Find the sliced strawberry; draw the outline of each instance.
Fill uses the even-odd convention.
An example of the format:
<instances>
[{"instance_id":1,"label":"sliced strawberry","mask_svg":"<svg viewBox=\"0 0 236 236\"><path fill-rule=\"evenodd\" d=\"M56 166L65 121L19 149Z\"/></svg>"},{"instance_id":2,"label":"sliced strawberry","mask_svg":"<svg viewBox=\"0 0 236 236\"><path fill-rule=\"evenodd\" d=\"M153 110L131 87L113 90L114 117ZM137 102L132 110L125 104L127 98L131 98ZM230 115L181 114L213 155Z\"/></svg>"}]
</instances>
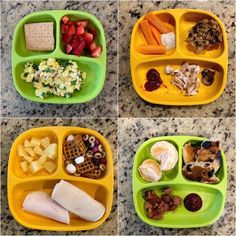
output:
<instances>
[{"instance_id":1,"label":"sliced strawberry","mask_svg":"<svg viewBox=\"0 0 236 236\"><path fill-rule=\"evenodd\" d=\"M86 45L85 41L84 40L80 41L79 45L77 46L79 47L74 48L73 50L73 54L79 56L80 56L84 49Z\"/></svg>"},{"instance_id":2,"label":"sliced strawberry","mask_svg":"<svg viewBox=\"0 0 236 236\"><path fill-rule=\"evenodd\" d=\"M87 44L91 44L93 41L93 34L86 32L84 34L84 39Z\"/></svg>"},{"instance_id":3,"label":"sliced strawberry","mask_svg":"<svg viewBox=\"0 0 236 236\"><path fill-rule=\"evenodd\" d=\"M69 44L72 38L72 36L67 35L69 34L65 34L63 35L62 36L62 40L64 44Z\"/></svg>"},{"instance_id":4,"label":"sliced strawberry","mask_svg":"<svg viewBox=\"0 0 236 236\"><path fill-rule=\"evenodd\" d=\"M78 26L83 25L84 28L86 28L88 24L88 21L86 20L82 20L84 21L75 21L75 24Z\"/></svg>"},{"instance_id":5,"label":"sliced strawberry","mask_svg":"<svg viewBox=\"0 0 236 236\"><path fill-rule=\"evenodd\" d=\"M91 43L88 47L88 49L91 51L89 52L93 52L97 47L96 43L92 42L94 43Z\"/></svg>"},{"instance_id":6,"label":"sliced strawberry","mask_svg":"<svg viewBox=\"0 0 236 236\"><path fill-rule=\"evenodd\" d=\"M70 25L68 32L68 35L71 36L75 34L75 26L74 25Z\"/></svg>"},{"instance_id":7,"label":"sliced strawberry","mask_svg":"<svg viewBox=\"0 0 236 236\"><path fill-rule=\"evenodd\" d=\"M83 35L85 31L83 25L80 25L76 27L76 33L75 33L77 37Z\"/></svg>"},{"instance_id":8,"label":"sliced strawberry","mask_svg":"<svg viewBox=\"0 0 236 236\"><path fill-rule=\"evenodd\" d=\"M78 39L74 38L71 42L71 46L74 48L78 47L78 46L80 42Z\"/></svg>"},{"instance_id":9,"label":"sliced strawberry","mask_svg":"<svg viewBox=\"0 0 236 236\"><path fill-rule=\"evenodd\" d=\"M67 24L71 26L72 25L74 25L74 21L68 20Z\"/></svg>"},{"instance_id":10,"label":"sliced strawberry","mask_svg":"<svg viewBox=\"0 0 236 236\"><path fill-rule=\"evenodd\" d=\"M61 24L61 31L63 34L67 32L68 32L69 28L69 26L64 24Z\"/></svg>"},{"instance_id":11,"label":"sliced strawberry","mask_svg":"<svg viewBox=\"0 0 236 236\"><path fill-rule=\"evenodd\" d=\"M97 34L96 29L97 28L91 28L87 30L89 31L87 32L91 32L89 33L93 34L94 38L95 38Z\"/></svg>"},{"instance_id":12,"label":"sliced strawberry","mask_svg":"<svg viewBox=\"0 0 236 236\"><path fill-rule=\"evenodd\" d=\"M100 56L101 54L102 49L101 46L99 46L94 50L93 50L91 54L93 58L94 57L95 58Z\"/></svg>"},{"instance_id":13,"label":"sliced strawberry","mask_svg":"<svg viewBox=\"0 0 236 236\"><path fill-rule=\"evenodd\" d=\"M67 24L69 20L69 17L67 16L63 16L61 19L61 21L65 24Z\"/></svg>"},{"instance_id":14,"label":"sliced strawberry","mask_svg":"<svg viewBox=\"0 0 236 236\"><path fill-rule=\"evenodd\" d=\"M71 45L70 44L66 44L66 53L69 54L72 50L73 49Z\"/></svg>"}]
</instances>

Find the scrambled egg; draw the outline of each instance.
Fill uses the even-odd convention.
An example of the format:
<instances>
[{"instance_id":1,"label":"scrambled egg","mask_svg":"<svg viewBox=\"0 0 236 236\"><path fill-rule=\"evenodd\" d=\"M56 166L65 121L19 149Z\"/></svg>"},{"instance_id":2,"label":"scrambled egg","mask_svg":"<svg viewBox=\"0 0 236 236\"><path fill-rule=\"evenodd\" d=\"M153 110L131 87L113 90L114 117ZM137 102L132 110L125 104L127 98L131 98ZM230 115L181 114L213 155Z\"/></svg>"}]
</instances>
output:
<instances>
[{"instance_id":1,"label":"scrambled egg","mask_svg":"<svg viewBox=\"0 0 236 236\"><path fill-rule=\"evenodd\" d=\"M29 83L33 82L33 87L36 88L35 93L36 96L42 98L42 99L52 94L57 96L61 96L67 98L71 97L76 90L79 91L81 87L82 82L86 79L86 73L81 71L80 70L76 62L69 60L58 60L54 58L50 58L47 60L42 60L39 65L32 63L26 63L23 73L21 75L22 79Z\"/></svg>"}]
</instances>

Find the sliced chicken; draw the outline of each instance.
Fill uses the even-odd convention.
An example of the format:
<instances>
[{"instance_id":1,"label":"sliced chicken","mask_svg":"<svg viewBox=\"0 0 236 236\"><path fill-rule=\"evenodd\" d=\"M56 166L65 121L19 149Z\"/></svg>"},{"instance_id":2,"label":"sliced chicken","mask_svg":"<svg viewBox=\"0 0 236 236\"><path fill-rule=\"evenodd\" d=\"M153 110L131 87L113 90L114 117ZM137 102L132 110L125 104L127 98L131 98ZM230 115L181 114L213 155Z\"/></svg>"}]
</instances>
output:
<instances>
[{"instance_id":1,"label":"sliced chicken","mask_svg":"<svg viewBox=\"0 0 236 236\"><path fill-rule=\"evenodd\" d=\"M23 210L32 213L46 217L69 225L70 221L69 212L65 209L52 200L49 195L46 192L36 191L28 194L25 199L23 203Z\"/></svg>"}]
</instances>

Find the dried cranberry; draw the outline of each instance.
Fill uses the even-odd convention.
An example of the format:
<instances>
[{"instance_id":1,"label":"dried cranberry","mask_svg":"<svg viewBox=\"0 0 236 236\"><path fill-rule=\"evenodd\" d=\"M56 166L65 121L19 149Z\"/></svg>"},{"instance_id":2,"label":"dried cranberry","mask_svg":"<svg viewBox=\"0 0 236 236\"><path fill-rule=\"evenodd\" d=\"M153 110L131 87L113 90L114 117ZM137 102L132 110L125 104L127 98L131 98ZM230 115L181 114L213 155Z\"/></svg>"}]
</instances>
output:
<instances>
[{"instance_id":1,"label":"dried cranberry","mask_svg":"<svg viewBox=\"0 0 236 236\"><path fill-rule=\"evenodd\" d=\"M159 79L160 75L158 71L154 69L150 69L147 73L146 76L147 80L153 80L153 78L157 79L158 77Z\"/></svg>"},{"instance_id":2,"label":"dried cranberry","mask_svg":"<svg viewBox=\"0 0 236 236\"><path fill-rule=\"evenodd\" d=\"M194 212L199 210L200 208L201 210L202 205L202 201L201 197L197 194L196 193L192 193L188 195L187 195L184 200L184 205L187 210Z\"/></svg>"}]
</instances>

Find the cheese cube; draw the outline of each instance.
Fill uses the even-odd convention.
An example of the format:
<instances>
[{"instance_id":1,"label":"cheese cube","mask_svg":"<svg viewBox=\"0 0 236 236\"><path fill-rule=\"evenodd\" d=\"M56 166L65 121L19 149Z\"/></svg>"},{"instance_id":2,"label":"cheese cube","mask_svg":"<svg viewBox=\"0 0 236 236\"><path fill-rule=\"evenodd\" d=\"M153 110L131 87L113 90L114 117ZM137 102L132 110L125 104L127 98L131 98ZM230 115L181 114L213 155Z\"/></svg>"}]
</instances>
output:
<instances>
[{"instance_id":1,"label":"cheese cube","mask_svg":"<svg viewBox=\"0 0 236 236\"><path fill-rule=\"evenodd\" d=\"M40 142L43 147L46 148L50 145L50 141L49 137L45 137L41 139L41 142Z\"/></svg>"},{"instance_id":2,"label":"cheese cube","mask_svg":"<svg viewBox=\"0 0 236 236\"><path fill-rule=\"evenodd\" d=\"M44 168L37 162L39 161L34 161L30 164L29 168L32 173L33 174L34 174Z\"/></svg>"},{"instance_id":3,"label":"cheese cube","mask_svg":"<svg viewBox=\"0 0 236 236\"><path fill-rule=\"evenodd\" d=\"M51 144L45 149L43 154L47 156L47 157L51 159L55 159L57 156L57 145L58 144L54 143L52 144Z\"/></svg>"},{"instance_id":4,"label":"cheese cube","mask_svg":"<svg viewBox=\"0 0 236 236\"><path fill-rule=\"evenodd\" d=\"M28 172L28 165L27 161L24 161L20 163L20 165L24 173L27 172Z\"/></svg>"},{"instance_id":5,"label":"cheese cube","mask_svg":"<svg viewBox=\"0 0 236 236\"><path fill-rule=\"evenodd\" d=\"M43 155L43 151L39 146L35 146L33 150L35 154L39 155L39 156Z\"/></svg>"},{"instance_id":6,"label":"cheese cube","mask_svg":"<svg viewBox=\"0 0 236 236\"><path fill-rule=\"evenodd\" d=\"M31 144L34 146L40 146L40 144L41 140L38 138L33 136L31 139Z\"/></svg>"},{"instance_id":7,"label":"cheese cube","mask_svg":"<svg viewBox=\"0 0 236 236\"><path fill-rule=\"evenodd\" d=\"M44 164L43 168L44 166L44 170L45 168L47 172L50 173L54 172L56 168L56 166L52 161L48 161Z\"/></svg>"}]
</instances>

